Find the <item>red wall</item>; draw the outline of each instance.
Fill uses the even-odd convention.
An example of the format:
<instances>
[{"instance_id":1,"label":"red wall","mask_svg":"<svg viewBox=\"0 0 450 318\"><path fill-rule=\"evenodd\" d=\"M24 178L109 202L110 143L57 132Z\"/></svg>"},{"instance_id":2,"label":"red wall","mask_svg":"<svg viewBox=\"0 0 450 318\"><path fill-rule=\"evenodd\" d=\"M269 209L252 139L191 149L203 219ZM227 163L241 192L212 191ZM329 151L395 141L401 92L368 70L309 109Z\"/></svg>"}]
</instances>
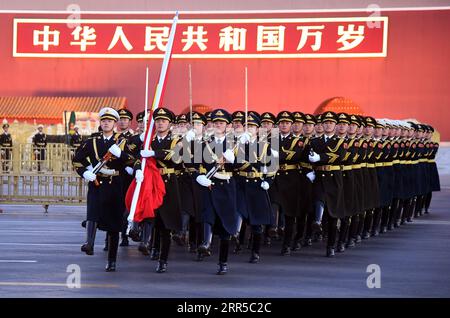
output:
<instances>
[{"instance_id":1,"label":"red wall","mask_svg":"<svg viewBox=\"0 0 450 318\"><path fill-rule=\"evenodd\" d=\"M322 101L333 96L345 96L360 104L364 111L377 117L400 118L414 118L435 126L441 133L443 140L450 140L450 126L446 123L450 116L450 89L449 70L450 44L448 40L450 29L450 11L413 11L382 13L389 16L388 58L308 59L217 59L176 59L172 61L164 104L175 111L180 111L188 105L188 64L192 64L193 82L193 102L235 110L244 104L244 67L249 66L249 109L277 112L282 109L296 109L306 112L313 112ZM88 59L12 58L12 14L0 14L0 28L2 35L0 43L0 96L124 96L128 98L128 105L135 112L140 111L144 102L145 65L150 66L151 88L155 86L162 60L124 59ZM289 17L364 16L365 13L334 14L290 14ZM39 17L35 15L19 14L15 17ZM134 18L129 16L113 16L117 18ZM91 14L88 18L100 18Z\"/></svg>"}]
</instances>

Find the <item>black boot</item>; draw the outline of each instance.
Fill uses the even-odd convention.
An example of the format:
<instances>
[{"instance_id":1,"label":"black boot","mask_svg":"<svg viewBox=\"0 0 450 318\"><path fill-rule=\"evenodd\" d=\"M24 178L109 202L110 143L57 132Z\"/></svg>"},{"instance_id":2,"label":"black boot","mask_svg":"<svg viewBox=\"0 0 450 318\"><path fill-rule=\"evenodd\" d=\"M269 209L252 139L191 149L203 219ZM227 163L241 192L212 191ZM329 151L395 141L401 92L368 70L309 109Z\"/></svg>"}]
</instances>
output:
<instances>
[{"instance_id":1,"label":"black boot","mask_svg":"<svg viewBox=\"0 0 450 318\"><path fill-rule=\"evenodd\" d=\"M150 255L150 239L152 232L152 223L150 223L146 221L144 221L142 225L142 242L139 243L138 249L142 254L146 256Z\"/></svg>"},{"instance_id":2,"label":"black boot","mask_svg":"<svg viewBox=\"0 0 450 318\"><path fill-rule=\"evenodd\" d=\"M327 247L326 256L329 257L334 257L335 255L335 248L333 247Z\"/></svg>"},{"instance_id":3,"label":"black boot","mask_svg":"<svg viewBox=\"0 0 450 318\"><path fill-rule=\"evenodd\" d=\"M141 236L141 232L139 226L140 225L136 222L132 222L132 224L130 230L128 234L128 238L129 237L135 242L139 242L142 240Z\"/></svg>"},{"instance_id":4,"label":"black boot","mask_svg":"<svg viewBox=\"0 0 450 318\"><path fill-rule=\"evenodd\" d=\"M87 239L86 243L81 246L81 251L86 253L88 255L93 255L94 253L94 246L95 238L97 227L97 223L93 221L87 221L86 224Z\"/></svg>"},{"instance_id":5,"label":"black boot","mask_svg":"<svg viewBox=\"0 0 450 318\"><path fill-rule=\"evenodd\" d=\"M259 255L260 251L260 247L262 236L262 234L260 233L253 233L252 246L252 253L249 262L252 263L258 263L260 258Z\"/></svg>"},{"instance_id":6,"label":"black boot","mask_svg":"<svg viewBox=\"0 0 450 318\"><path fill-rule=\"evenodd\" d=\"M167 262L159 260L158 264L156 268L156 272L159 273L165 273L167 270Z\"/></svg>"},{"instance_id":7,"label":"black boot","mask_svg":"<svg viewBox=\"0 0 450 318\"><path fill-rule=\"evenodd\" d=\"M345 251L345 246L344 242L338 242L337 248L337 252L341 253Z\"/></svg>"},{"instance_id":8,"label":"black boot","mask_svg":"<svg viewBox=\"0 0 450 318\"><path fill-rule=\"evenodd\" d=\"M281 255L284 256L290 256L291 253L290 246L283 246L281 250Z\"/></svg>"},{"instance_id":9,"label":"black boot","mask_svg":"<svg viewBox=\"0 0 450 318\"><path fill-rule=\"evenodd\" d=\"M108 239L108 234L106 234L104 245L103 251L108 251L109 244Z\"/></svg>"},{"instance_id":10,"label":"black boot","mask_svg":"<svg viewBox=\"0 0 450 318\"><path fill-rule=\"evenodd\" d=\"M116 270L116 263L117 255L119 240L119 233L115 232L108 232L108 243L109 247L108 252L108 262L105 271L110 272L112 272Z\"/></svg>"},{"instance_id":11,"label":"black boot","mask_svg":"<svg viewBox=\"0 0 450 318\"><path fill-rule=\"evenodd\" d=\"M129 246L129 241L127 235L125 234L126 235L122 235L122 242L121 240L120 246Z\"/></svg>"},{"instance_id":12,"label":"black boot","mask_svg":"<svg viewBox=\"0 0 450 318\"><path fill-rule=\"evenodd\" d=\"M213 232L212 234L212 228L211 224L207 223L204 223L203 229L204 231L204 240L202 244L198 247L198 253L203 255L204 256L210 256L211 254L210 246L211 244Z\"/></svg>"},{"instance_id":13,"label":"black boot","mask_svg":"<svg viewBox=\"0 0 450 318\"><path fill-rule=\"evenodd\" d=\"M219 251L219 267L217 273L218 275L222 275L226 274L228 269L227 266L228 255L229 247L229 240L222 239L220 240Z\"/></svg>"},{"instance_id":14,"label":"black boot","mask_svg":"<svg viewBox=\"0 0 450 318\"><path fill-rule=\"evenodd\" d=\"M160 255L161 244L160 239L160 232L161 230L157 227L155 227L153 232L152 234L153 238L152 247L150 255L151 260L158 260Z\"/></svg>"}]
</instances>

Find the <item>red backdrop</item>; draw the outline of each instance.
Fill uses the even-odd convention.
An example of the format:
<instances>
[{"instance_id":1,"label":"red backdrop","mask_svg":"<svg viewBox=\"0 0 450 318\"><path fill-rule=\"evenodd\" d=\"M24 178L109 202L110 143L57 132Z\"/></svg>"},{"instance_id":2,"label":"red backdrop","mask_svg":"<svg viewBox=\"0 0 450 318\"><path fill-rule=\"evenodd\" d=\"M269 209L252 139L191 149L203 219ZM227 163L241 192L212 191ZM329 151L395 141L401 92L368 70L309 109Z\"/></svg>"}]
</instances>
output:
<instances>
[{"instance_id":1,"label":"red backdrop","mask_svg":"<svg viewBox=\"0 0 450 318\"><path fill-rule=\"evenodd\" d=\"M176 112L180 111L188 106L188 64L192 64L193 90L193 102L227 108L232 111L244 106L244 66L248 67L250 110L278 112L283 109L313 112L322 101L333 96L345 96L357 102L365 112L376 117L401 118L414 118L433 125L440 131L443 140L450 140L450 126L446 123L450 115L450 99L449 68L450 44L447 37L450 30L450 11L413 11L382 13L389 17L388 54L386 58L265 59L173 59L171 66L164 104ZM124 96L128 98L128 106L133 112L141 111L144 101L145 65L150 66L151 88L155 87L162 60L126 59L68 59L46 58L12 58L12 26L14 17L36 17L51 18L60 16L20 14L0 14L0 26L2 37L0 44L0 96ZM309 17L364 16L366 13L302 14L277 15L277 17ZM142 18L144 17L116 15L112 18ZM103 16L89 15L82 18L107 18Z\"/></svg>"}]
</instances>

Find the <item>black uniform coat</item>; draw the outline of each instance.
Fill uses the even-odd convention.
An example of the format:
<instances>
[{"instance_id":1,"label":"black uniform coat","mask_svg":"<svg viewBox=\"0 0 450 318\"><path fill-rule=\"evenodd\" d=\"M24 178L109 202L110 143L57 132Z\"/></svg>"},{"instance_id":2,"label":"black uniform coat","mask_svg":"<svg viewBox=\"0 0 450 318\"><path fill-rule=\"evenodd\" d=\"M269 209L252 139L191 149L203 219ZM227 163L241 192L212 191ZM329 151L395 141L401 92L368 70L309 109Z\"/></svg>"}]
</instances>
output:
<instances>
[{"instance_id":1,"label":"black uniform coat","mask_svg":"<svg viewBox=\"0 0 450 318\"><path fill-rule=\"evenodd\" d=\"M107 176L97 175L97 180L100 183L98 187L93 182L89 182L88 186L87 203L87 220L90 221L98 222L98 229L106 231L119 232L122 230L123 212L125 208L123 186L123 179L122 175L126 164L135 160L130 154L125 143L122 149L121 158L116 158L113 156L111 160L106 164L105 168L113 169L119 172L119 176ZM108 149L120 139L120 134L115 134L108 140L104 141L103 135L99 135L89 138L83 143L75 154L73 164L78 174L82 176L89 164L95 166L103 157L107 153Z\"/></svg>"},{"instance_id":2,"label":"black uniform coat","mask_svg":"<svg viewBox=\"0 0 450 318\"><path fill-rule=\"evenodd\" d=\"M352 168L351 170L345 170L342 172L343 178L343 190L345 210L345 216L352 216L360 212L362 208L361 205L361 197L359 189L356 188L356 184L355 180L358 173L360 174L361 169L357 169L358 171ZM357 162L359 154L359 146L357 138L352 138L346 137L345 142L347 143L347 147L344 158L341 160L341 164L346 167L353 166Z\"/></svg>"},{"instance_id":3,"label":"black uniform coat","mask_svg":"<svg viewBox=\"0 0 450 318\"><path fill-rule=\"evenodd\" d=\"M244 219L248 220L250 225L268 225L274 223L271 210L271 204L268 191L261 188L261 184L264 180L270 184L272 180L263 173L263 162L268 164L267 158L271 156L270 144L266 142L260 142L256 139L244 145L240 144L238 149L238 162L243 164L239 168L236 175L237 185L237 203L238 211ZM239 172L261 174L260 177L252 178L239 175Z\"/></svg>"},{"instance_id":4,"label":"black uniform coat","mask_svg":"<svg viewBox=\"0 0 450 318\"><path fill-rule=\"evenodd\" d=\"M316 171L316 178L313 184L313 193L314 201L321 201L325 203L329 213L332 217L339 218L344 217L346 212L344 203L342 171L338 170L336 171ZM341 139L336 136L332 136L326 143L324 134L323 136L316 138L311 141L311 147L320 157L320 161L315 163L314 166L323 166L328 165L339 166L345 155L345 149L347 146L344 139Z\"/></svg>"}]
</instances>

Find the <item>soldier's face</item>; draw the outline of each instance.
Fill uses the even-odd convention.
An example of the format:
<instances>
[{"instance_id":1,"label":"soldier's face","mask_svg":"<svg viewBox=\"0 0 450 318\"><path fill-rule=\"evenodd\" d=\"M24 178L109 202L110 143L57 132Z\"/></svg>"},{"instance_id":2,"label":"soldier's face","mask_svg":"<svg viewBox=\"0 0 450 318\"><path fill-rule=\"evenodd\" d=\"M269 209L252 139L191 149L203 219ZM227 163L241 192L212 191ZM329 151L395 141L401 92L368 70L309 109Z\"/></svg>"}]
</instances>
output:
<instances>
[{"instance_id":1,"label":"soldier's face","mask_svg":"<svg viewBox=\"0 0 450 318\"><path fill-rule=\"evenodd\" d=\"M315 125L315 129L316 133L323 133L324 131L324 129L322 123L319 123Z\"/></svg>"},{"instance_id":2,"label":"soldier's face","mask_svg":"<svg viewBox=\"0 0 450 318\"><path fill-rule=\"evenodd\" d=\"M244 130L244 128L241 122L239 121L233 121L232 125L232 129L233 128L235 132L240 133L242 133Z\"/></svg>"},{"instance_id":3,"label":"soldier's face","mask_svg":"<svg viewBox=\"0 0 450 318\"><path fill-rule=\"evenodd\" d=\"M9 129L10 128L6 126L4 127L3 128L4 132L7 133Z\"/></svg>"},{"instance_id":4,"label":"soldier's face","mask_svg":"<svg viewBox=\"0 0 450 318\"><path fill-rule=\"evenodd\" d=\"M130 124L130 120L127 118L120 118L118 122L119 129L122 130L126 130L128 129Z\"/></svg>"},{"instance_id":5,"label":"soldier's face","mask_svg":"<svg viewBox=\"0 0 450 318\"><path fill-rule=\"evenodd\" d=\"M161 118L160 118L156 120L155 121L155 126L156 132L160 133L164 133L168 131L170 126L170 124L169 120Z\"/></svg>"},{"instance_id":6,"label":"soldier's face","mask_svg":"<svg viewBox=\"0 0 450 318\"><path fill-rule=\"evenodd\" d=\"M324 122L323 123L324 132L328 134L334 133L336 127L336 123L332 121L328 121L328 120Z\"/></svg>"},{"instance_id":7,"label":"soldier's face","mask_svg":"<svg viewBox=\"0 0 450 318\"><path fill-rule=\"evenodd\" d=\"M350 124L347 132L349 135L353 135L356 134L356 133L358 129L358 125L357 125L353 123L351 124Z\"/></svg>"},{"instance_id":8,"label":"soldier's face","mask_svg":"<svg viewBox=\"0 0 450 318\"><path fill-rule=\"evenodd\" d=\"M38 127L38 130L41 134L43 130L43 128L42 127Z\"/></svg>"},{"instance_id":9,"label":"soldier's face","mask_svg":"<svg viewBox=\"0 0 450 318\"><path fill-rule=\"evenodd\" d=\"M363 133L364 127L365 126L360 126L359 128L358 126L357 133L358 135Z\"/></svg>"},{"instance_id":10,"label":"soldier's face","mask_svg":"<svg viewBox=\"0 0 450 318\"><path fill-rule=\"evenodd\" d=\"M254 125L247 125L247 129L248 133L249 133L253 136L256 136L258 129L258 127Z\"/></svg>"},{"instance_id":11,"label":"soldier's face","mask_svg":"<svg viewBox=\"0 0 450 318\"><path fill-rule=\"evenodd\" d=\"M202 123L196 122L193 123L193 128L196 135L201 135L203 132L203 127L204 127Z\"/></svg>"},{"instance_id":12,"label":"soldier's face","mask_svg":"<svg viewBox=\"0 0 450 318\"><path fill-rule=\"evenodd\" d=\"M227 123L223 121L216 121L212 124L214 124L214 130L216 134L224 134L226 130L227 126Z\"/></svg>"},{"instance_id":13,"label":"soldier's face","mask_svg":"<svg viewBox=\"0 0 450 318\"><path fill-rule=\"evenodd\" d=\"M364 128L364 134L368 136L372 136L374 131L374 127L370 126L368 126Z\"/></svg>"},{"instance_id":14,"label":"soldier's face","mask_svg":"<svg viewBox=\"0 0 450 318\"><path fill-rule=\"evenodd\" d=\"M314 124L308 124L308 123L303 125L303 130L304 134L309 135L313 133L314 129Z\"/></svg>"},{"instance_id":15,"label":"soldier's face","mask_svg":"<svg viewBox=\"0 0 450 318\"><path fill-rule=\"evenodd\" d=\"M261 127L264 129L268 130L268 131L272 130L274 125L273 124L273 123L265 121L261 123Z\"/></svg>"},{"instance_id":16,"label":"soldier's face","mask_svg":"<svg viewBox=\"0 0 450 318\"><path fill-rule=\"evenodd\" d=\"M186 123L181 123L177 125L177 130L181 133L185 133L188 129L188 124Z\"/></svg>"},{"instance_id":17,"label":"soldier's face","mask_svg":"<svg viewBox=\"0 0 450 318\"><path fill-rule=\"evenodd\" d=\"M110 119L104 119L102 120L101 120L100 124L103 132L108 133L112 131L113 131L115 123L117 123L114 120Z\"/></svg>"},{"instance_id":18,"label":"soldier's face","mask_svg":"<svg viewBox=\"0 0 450 318\"><path fill-rule=\"evenodd\" d=\"M291 129L292 123L288 121L281 121L278 126L281 133L285 134L289 133Z\"/></svg>"},{"instance_id":19,"label":"soldier's face","mask_svg":"<svg viewBox=\"0 0 450 318\"><path fill-rule=\"evenodd\" d=\"M348 130L349 125L346 123L341 123L337 124L337 132L340 134L346 134Z\"/></svg>"},{"instance_id":20,"label":"soldier's face","mask_svg":"<svg viewBox=\"0 0 450 318\"><path fill-rule=\"evenodd\" d=\"M374 136L377 137L381 137L383 132L383 128L375 128L374 132Z\"/></svg>"},{"instance_id":21,"label":"soldier's face","mask_svg":"<svg viewBox=\"0 0 450 318\"><path fill-rule=\"evenodd\" d=\"M140 133L141 131L141 134L144 130L144 121L139 121L138 124L138 129Z\"/></svg>"},{"instance_id":22,"label":"soldier's face","mask_svg":"<svg viewBox=\"0 0 450 318\"><path fill-rule=\"evenodd\" d=\"M303 127L303 123L301 122L294 122L292 125L292 129L293 133L298 134L300 134L302 131Z\"/></svg>"}]
</instances>

